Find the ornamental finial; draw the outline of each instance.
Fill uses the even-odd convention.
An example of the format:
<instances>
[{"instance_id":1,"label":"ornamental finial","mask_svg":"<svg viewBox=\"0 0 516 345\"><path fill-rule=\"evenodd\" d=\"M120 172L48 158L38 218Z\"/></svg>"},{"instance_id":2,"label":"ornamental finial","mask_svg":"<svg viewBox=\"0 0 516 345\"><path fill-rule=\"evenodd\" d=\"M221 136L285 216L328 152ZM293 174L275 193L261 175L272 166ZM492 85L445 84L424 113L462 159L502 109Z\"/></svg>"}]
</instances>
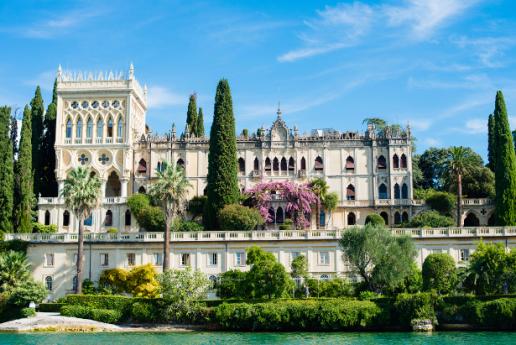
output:
<instances>
[{"instance_id":1,"label":"ornamental finial","mask_svg":"<svg viewBox=\"0 0 516 345\"><path fill-rule=\"evenodd\" d=\"M132 62L131 63L129 69L129 80L135 79L134 78L134 66Z\"/></svg>"},{"instance_id":2,"label":"ornamental finial","mask_svg":"<svg viewBox=\"0 0 516 345\"><path fill-rule=\"evenodd\" d=\"M280 117L281 117L282 112L281 111L280 106L280 102L278 102L277 114L279 118Z\"/></svg>"}]
</instances>

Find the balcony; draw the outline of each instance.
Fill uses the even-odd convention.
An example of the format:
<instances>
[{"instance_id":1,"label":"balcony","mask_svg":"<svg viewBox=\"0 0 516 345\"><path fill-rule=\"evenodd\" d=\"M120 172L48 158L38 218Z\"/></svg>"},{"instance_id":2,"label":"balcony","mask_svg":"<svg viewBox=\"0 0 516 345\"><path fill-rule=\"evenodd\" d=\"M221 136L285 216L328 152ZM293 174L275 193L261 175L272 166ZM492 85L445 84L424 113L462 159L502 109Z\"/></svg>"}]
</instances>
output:
<instances>
[{"instance_id":1,"label":"balcony","mask_svg":"<svg viewBox=\"0 0 516 345\"><path fill-rule=\"evenodd\" d=\"M38 200L38 205L63 205L64 203L64 198L58 197L40 197ZM102 199L102 204L123 204L127 202L127 197L106 197Z\"/></svg>"},{"instance_id":2,"label":"balcony","mask_svg":"<svg viewBox=\"0 0 516 345\"><path fill-rule=\"evenodd\" d=\"M258 178L262 177L260 176L262 175L260 170L252 170L251 173L251 177Z\"/></svg>"},{"instance_id":3,"label":"balcony","mask_svg":"<svg viewBox=\"0 0 516 345\"><path fill-rule=\"evenodd\" d=\"M72 139L70 138L65 138L64 141L65 144L71 144L72 143Z\"/></svg>"},{"instance_id":4,"label":"balcony","mask_svg":"<svg viewBox=\"0 0 516 345\"><path fill-rule=\"evenodd\" d=\"M192 232L171 232L171 242L216 242L247 241L318 240L339 240L347 229L342 230L281 230L259 231L214 231ZM418 228L390 229L395 236L409 236L415 239L450 238L460 238L503 237L516 236L516 227L485 227L455 228L442 228L426 229ZM137 232L133 233L93 233L85 234L85 241L114 242L163 242L165 234L156 232ZM78 239L78 233L63 233L51 234L29 233L9 233L4 235L5 240L20 240L35 243L76 243Z\"/></svg>"},{"instance_id":5,"label":"balcony","mask_svg":"<svg viewBox=\"0 0 516 345\"><path fill-rule=\"evenodd\" d=\"M301 178L306 178L307 174L306 170L298 170L298 177Z\"/></svg>"}]
</instances>

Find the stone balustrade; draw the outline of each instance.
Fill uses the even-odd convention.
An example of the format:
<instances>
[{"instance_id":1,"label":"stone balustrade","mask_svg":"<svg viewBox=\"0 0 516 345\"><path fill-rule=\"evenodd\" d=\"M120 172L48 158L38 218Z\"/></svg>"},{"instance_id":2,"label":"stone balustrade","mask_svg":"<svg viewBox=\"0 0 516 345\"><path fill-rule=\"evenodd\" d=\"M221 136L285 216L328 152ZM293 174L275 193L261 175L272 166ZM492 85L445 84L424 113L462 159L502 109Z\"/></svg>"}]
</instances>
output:
<instances>
[{"instance_id":1,"label":"stone balustrade","mask_svg":"<svg viewBox=\"0 0 516 345\"><path fill-rule=\"evenodd\" d=\"M341 230L275 230L253 231L214 231L192 232L171 232L171 242L201 242L224 241L257 241L306 240L333 240L341 238L346 229ZM391 228L392 234L410 236L415 239L422 238L471 238L494 237L509 237L516 236L516 227L474 227L452 228ZM85 241L104 242L163 242L164 234L160 232L136 232L132 233L85 233ZM78 233L39 234L35 233L9 233L4 235L4 240L21 240L36 243L72 243L78 241Z\"/></svg>"}]
</instances>

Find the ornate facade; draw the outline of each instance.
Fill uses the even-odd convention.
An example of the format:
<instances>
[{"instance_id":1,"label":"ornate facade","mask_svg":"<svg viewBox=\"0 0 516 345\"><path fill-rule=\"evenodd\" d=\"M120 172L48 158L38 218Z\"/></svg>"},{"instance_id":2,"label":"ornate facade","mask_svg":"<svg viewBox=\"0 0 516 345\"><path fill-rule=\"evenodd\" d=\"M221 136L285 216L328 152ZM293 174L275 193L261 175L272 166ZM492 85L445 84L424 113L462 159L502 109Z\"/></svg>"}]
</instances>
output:
<instances>
[{"instance_id":1,"label":"ornate facade","mask_svg":"<svg viewBox=\"0 0 516 345\"><path fill-rule=\"evenodd\" d=\"M146 129L147 92L134 77L134 69L132 65L126 78L122 73L64 73L59 67L57 90L58 95L55 148L57 157L56 174L60 191L69 171L78 166L88 166L102 180L102 204L84 224L89 232L104 232L113 227L122 232L132 232L141 230L126 205L127 197L134 193L145 192L165 162L184 166L186 174L193 187L190 192L191 197L205 194L208 165L209 139L191 136L187 128L179 136L174 126L168 134L162 136L150 134ZM314 130L309 134L300 134L296 127L288 128L279 109L271 128L261 128L253 135L237 137L238 180L242 191L259 182L287 180L303 183L317 177L325 178L332 192L339 194L338 208L330 214L312 215L312 228L320 227L334 229L364 223L366 216L372 213L380 214L389 225L402 223L425 207L421 202L413 199L411 136L410 128L400 129L388 129L380 133L371 125L364 133L339 131L331 129ZM76 220L66 208L62 198L39 198L39 223L58 225L59 232L76 232ZM465 209L464 218L473 216L478 224L486 224L492 210L484 199ZM269 226L273 228L285 220L283 200L275 200L272 209L276 223Z\"/></svg>"}]
</instances>

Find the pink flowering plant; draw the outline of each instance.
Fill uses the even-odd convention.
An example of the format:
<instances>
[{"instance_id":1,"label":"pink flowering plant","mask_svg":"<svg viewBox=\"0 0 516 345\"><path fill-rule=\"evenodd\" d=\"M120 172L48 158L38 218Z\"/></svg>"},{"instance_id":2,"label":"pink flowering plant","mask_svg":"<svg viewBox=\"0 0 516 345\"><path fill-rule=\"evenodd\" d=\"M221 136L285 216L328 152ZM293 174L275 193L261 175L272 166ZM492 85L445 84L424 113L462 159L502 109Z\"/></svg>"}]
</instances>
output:
<instances>
[{"instance_id":1,"label":"pink flowering plant","mask_svg":"<svg viewBox=\"0 0 516 345\"><path fill-rule=\"evenodd\" d=\"M318 203L319 199L312 191L309 184L299 184L288 181L283 181L279 182L263 182L256 185L252 188L244 192L249 198L250 203L259 210L260 213L267 223L271 223L274 221L268 211L272 205L273 195L286 202L285 212L291 216L296 229L303 229L310 226L310 222L306 215L311 214L312 206Z\"/></svg>"}]
</instances>

